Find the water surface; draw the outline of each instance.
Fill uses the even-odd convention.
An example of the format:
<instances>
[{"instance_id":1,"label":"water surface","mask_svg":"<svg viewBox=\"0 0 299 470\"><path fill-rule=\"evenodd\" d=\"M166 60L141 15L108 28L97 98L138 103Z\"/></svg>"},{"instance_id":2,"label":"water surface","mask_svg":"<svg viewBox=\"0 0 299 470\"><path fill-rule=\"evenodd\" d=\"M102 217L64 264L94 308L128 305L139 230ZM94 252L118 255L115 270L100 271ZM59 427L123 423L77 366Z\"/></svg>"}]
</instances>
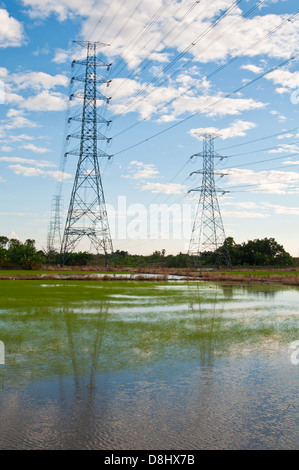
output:
<instances>
[{"instance_id":1,"label":"water surface","mask_svg":"<svg viewBox=\"0 0 299 470\"><path fill-rule=\"evenodd\" d=\"M267 285L237 286L199 282L73 281L0 281L0 339L5 343L5 365L0 365L0 449L210 449L298 449L298 365L292 363L290 344L299 339L298 325L299 289Z\"/></svg>"}]
</instances>

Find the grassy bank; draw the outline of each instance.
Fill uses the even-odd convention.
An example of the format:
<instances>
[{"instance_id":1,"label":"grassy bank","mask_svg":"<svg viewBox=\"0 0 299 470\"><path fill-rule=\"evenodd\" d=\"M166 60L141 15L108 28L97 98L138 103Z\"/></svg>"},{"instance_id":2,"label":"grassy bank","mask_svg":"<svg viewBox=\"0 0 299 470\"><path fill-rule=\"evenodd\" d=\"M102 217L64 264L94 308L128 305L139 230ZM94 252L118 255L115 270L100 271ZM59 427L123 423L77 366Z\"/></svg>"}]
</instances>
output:
<instances>
[{"instance_id":1,"label":"grassy bank","mask_svg":"<svg viewBox=\"0 0 299 470\"><path fill-rule=\"evenodd\" d=\"M143 281L166 280L170 280L177 276L183 279L193 280L242 283L274 283L278 284L299 286L299 269L243 269L237 268L230 270L206 270L158 268L145 268L139 269L131 268L123 270L120 267L116 268L90 267L71 267L56 269L52 267L36 270L0 270L0 280L42 280L105 280L139 280Z\"/></svg>"}]
</instances>

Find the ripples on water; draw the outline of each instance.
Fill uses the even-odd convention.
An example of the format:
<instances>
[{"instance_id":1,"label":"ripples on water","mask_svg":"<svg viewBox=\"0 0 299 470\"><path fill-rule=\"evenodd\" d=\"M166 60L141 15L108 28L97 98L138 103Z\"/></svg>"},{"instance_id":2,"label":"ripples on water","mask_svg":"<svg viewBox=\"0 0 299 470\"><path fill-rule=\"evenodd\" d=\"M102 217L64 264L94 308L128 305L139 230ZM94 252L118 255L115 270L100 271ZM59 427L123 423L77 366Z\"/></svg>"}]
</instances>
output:
<instances>
[{"instance_id":1,"label":"ripples on water","mask_svg":"<svg viewBox=\"0 0 299 470\"><path fill-rule=\"evenodd\" d=\"M0 338L6 345L6 364L0 367L0 449L7 449L210 449L298 449L298 367L290 362L289 342L298 339L298 310L299 290L267 286L237 287L198 283L163 284L111 282L45 283L9 281L0 285L3 290L0 315Z\"/></svg>"}]
</instances>

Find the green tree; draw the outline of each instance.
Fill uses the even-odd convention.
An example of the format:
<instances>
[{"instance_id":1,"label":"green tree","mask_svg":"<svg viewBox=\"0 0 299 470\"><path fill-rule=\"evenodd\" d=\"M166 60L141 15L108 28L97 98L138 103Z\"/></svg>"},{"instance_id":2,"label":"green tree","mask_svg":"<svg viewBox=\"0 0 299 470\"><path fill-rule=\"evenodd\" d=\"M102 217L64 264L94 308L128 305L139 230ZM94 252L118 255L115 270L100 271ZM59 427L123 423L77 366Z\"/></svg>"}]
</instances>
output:
<instances>
[{"instance_id":1,"label":"green tree","mask_svg":"<svg viewBox=\"0 0 299 470\"><path fill-rule=\"evenodd\" d=\"M23 243L16 239L10 239L8 243L7 258L8 262L16 266L20 266L26 269L31 269L35 267L40 267L45 261L45 257L41 251L36 251L35 244L35 240L31 239L28 239Z\"/></svg>"}]
</instances>

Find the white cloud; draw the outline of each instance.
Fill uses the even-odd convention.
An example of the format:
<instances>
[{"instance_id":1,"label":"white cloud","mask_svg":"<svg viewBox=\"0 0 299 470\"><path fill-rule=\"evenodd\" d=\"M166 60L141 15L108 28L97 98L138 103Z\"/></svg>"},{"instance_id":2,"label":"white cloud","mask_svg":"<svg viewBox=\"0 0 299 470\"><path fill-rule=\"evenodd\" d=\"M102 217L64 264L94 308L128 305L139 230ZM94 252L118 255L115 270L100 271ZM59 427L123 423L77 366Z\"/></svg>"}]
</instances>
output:
<instances>
[{"instance_id":1,"label":"white cloud","mask_svg":"<svg viewBox=\"0 0 299 470\"><path fill-rule=\"evenodd\" d=\"M245 65L241 66L241 69L248 70L254 73L259 74L263 72L263 68L259 66L252 64L247 64L249 65Z\"/></svg>"},{"instance_id":2,"label":"white cloud","mask_svg":"<svg viewBox=\"0 0 299 470\"><path fill-rule=\"evenodd\" d=\"M24 149L32 151L36 153L44 153L49 152L49 149L35 146L34 144L26 144L22 146Z\"/></svg>"},{"instance_id":3,"label":"white cloud","mask_svg":"<svg viewBox=\"0 0 299 470\"><path fill-rule=\"evenodd\" d=\"M45 160L40 160L28 159L20 157L12 157L2 156L1 158L0 156L0 161L11 163L18 163L25 164L34 165L37 167L56 167L56 164L53 163Z\"/></svg>"},{"instance_id":4,"label":"white cloud","mask_svg":"<svg viewBox=\"0 0 299 470\"><path fill-rule=\"evenodd\" d=\"M268 208L269 207L273 208L275 213L277 214L292 215L299 215L299 207L290 207L273 204L268 204Z\"/></svg>"},{"instance_id":5,"label":"white cloud","mask_svg":"<svg viewBox=\"0 0 299 470\"><path fill-rule=\"evenodd\" d=\"M159 173L159 172L153 164L146 164L142 162L138 161L132 161L130 164L129 169L129 173L128 175L124 175L125 178L140 179L140 180L149 179L155 178Z\"/></svg>"},{"instance_id":6,"label":"white cloud","mask_svg":"<svg viewBox=\"0 0 299 470\"><path fill-rule=\"evenodd\" d=\"M293 160L285 160L287 161L283 161L282 164L285 165L289 166L290 165L299 165L299 160L295 161Z\"/></svg>"},{"instance_id":7,"label":"white cloud","mask_svg":"<svg viewBox=\"0 0 299 470\"><path fill-rule=\"evenodd\" d=\"M263 218L271 216L268 214L258 212L238 211L229 211L223 210L222 213L225 217L242 218L248 219L251 218Z\"/></svg>"},{"instance_id":8,"label":"white cloud","mask_svg":"<svg viewBox=\"0 0 299 470\"><path fill-rule=\"evenodd\" d=\"M12 17L10 17L8 12L4 9L0 9L0 47L4 48L9 47L14 47L21 46L24 41L24 36L23 27L21 23L17 20Z\"/></svg>"},{"instance_id":9,"label":"white cloud","mask_svg":"<svg viewBox=\"0 0 299 470\"><path fill-rule=\"evenodd\" d=\"M295 144L283 144L277 148L273 149L268 151L268 153L283 153L288 152L295 153L299 152L299 146Z\"/></svg>"},{"instance_id":10,"label":"white cloud","mask_svg":"<svg viewBox=\"0 0 299 470\"><path fill-rule=\"evenodd\" d=\"M6 115L7 115L8 118L12 118L23 115L25 113L21 110L15 109L12 108L8 110Z\"/></svg>"},{"instance_id":11,"label":"white cloud","mask_svg":"<svg viewBox=\"0 0 299 470\"><path fill-rule=\"evenodd\" d=\"M9 116L8 115L9 119L7 123L2 125L2 128L6 130L16 129L21 128L33 128L38 127L40 126L36 123L23 116L21 112L16 114Z\"/></svg>"},{"instance_id":12,"label":"white cloud","mask_svg":"<svg viewBox=\"0 0 299 470\"><path fill-rule=\"evenodd\" d=\"M5 103L8 104L15 105L19 105L24 99L22 96L16 93L11 92L7 84L5 86Z\"/></svg>"},{"instance_id":13,"label":"white cloud","mask_svg":"<svg viewBox=\"0 0 299 470\"><path fill-rule=\"evenodd\" d=\"M37 213L13 212L1 212L0 215L3 216L22 216L20 217L27 216L35 216L39 215ZM11 236L9 238L19 239L19 238L16 234L15 236L15 232L12 232Z\"/></svg>"},{"instance_id":14,"label":"white cloud","mask_svg":"<svg viewBox=\"0 0 299 470\"><path fill-rule=\"evenodd\" d=\"M7 77L8 75L8 70L6 68L2 67L0 67L0 78L3 79Z\"/></svg>"},{"instance_id":15,"label":"white cloud","mask_svg":"<svg viewBox=\"0 0 299 470\"><path fill-rule=\"evenodd\" d=\"M191 129L190 134L196 137L196 134L210 133L219 135L223 139L235 137L244 136L246 135L246 131L255 128L256 124L252 122L237 120L232 123L229 127L221 129L214 127L203 128Z\"/></svg>"},{"instance_id":16,"label":"white cloud","mask_svg":"<svg viewBox=\"0 0 299 470\"><path fill-rule=\"evenodd\" d=\"M25 140L33 140L35 139L31 136L25 134L21 134L19 135L13 135L7 136L7 139L12 142L19 142Z\"/></svg>"},{"instance_id":17,"label":"white cloud","mask_svg":"<svg viewBox=\"0 0 299 470\"><path fill-rule=\"evenodd\" d=\"M277 136L277 139L281 140L285 138L290 138L294 136L294 135L290 133L288 133L281 135Z\"/></svg>"},{"instance_id":18,"label":"white cloud","mask_svg":"<svg viewBox=\"0 0 299 470\"><path fill-rule=\"evenodd\" d=\"M17 164L13 165L9 165L8 167L12 170L13 170L15 174L19 175L28 176L40 176L45 174L46 173L42 170L38 168L34 167L26 167L20 164Z\"/></svg>"},{"instance_id":19,"label":"white cloud","mask_svg":"<svg viewBox=\"0 0 299 470\"><path fill-rule=\"evenodd\" d=\"M146 89L146 94L142 93L144 86L135 80L117 79L112 81L111 92L113 99L111 106L112 111L116 114L126 114L130 112L137 112L143 120L152 118L155 114L159 114L158 122L169 122L174 120L187 113L199 113L212 116L238 115L245 111L260 109L266 106L266 104L250 98L235 97L237 98L226 97L220 92L213 94L209 92L210 84L205 79L205 77L191 76L186 74L178 76L176 80L171 80L167 86L151 86Z\"/></svg>"},{"instance_id":20,"label":"white cloud","mask_svg":"<svg viewBox=\"0 0 299 470\"><path fill-rule=\"evenodd\" d=\"M248 212L246 213L249 218L254 217L260 217L269 216L269 210L273 210L275 214L295 215L299 215L299 207L294 207L284 206L267 202L262 201L258 203L247 201L245 202L231 201L222 203L222 207L224 205L234 206L234 208L254 209L258 209L260 212ZM225 211L225 210L221 212L226 215L230 215L235 212ZM238 211L234 213L239 214ZM264 212L267 211L267 213Z\"/></svg>"},{"instance_id":21,"label":"white cloud","mask_svg":"<svg viewBox=\"0 0 299 470\"><path fill-rule=\"evenodd\" d=\"M59 20L63 21L69 17L76 15L80 15L84 17L88 16L92 16L97 3L99 9L101 2L97 2L93 0L43 0L42 2L39 0L22 0L25 7L30 7L29 13L32 18L45 18L53 13L56 14Z\"/></svg>"},{"instance_id":22,"label":"white cloud","mask_svg":"<svg viewBox=\"0 0 299 470\"><path fill-rule=\"evenodd\" d=\"M285 194L291 191L293 186L299 183L299 173L272 170L256 172L252 170L231 168L228 177L228 186L235 186L237 191L239 187L245 186L244 187L248 186L247 190L250 192L266 193L271 194Z\"/></svg>"},{"instance_id":23,"label":"white cloud","mask_svg":"<svg viewBox=\"0 0 299 470\"><path fill-rule=\"evenodd\" d=\"M170 183L165 184L161 183L152 183L148 182L142 186L141 189L142 191L146 191L146 190L150 191L154 193L173 194L180 194L184 191L186 187L180 184Z\"/></svg>"},{"instance_id":24,"label":"white cloud","mask_svg":"<svg viewBox=\"0 0 299 470\"><path fill-rule=\"evenodd\" d=\"M26 72L24 73L18 73L10 75L7 77L5 85L5 100L7 104L17 105L21 108L31 111L61 111L66 109L66 104L68 99L63 93L51 91L57 87L66 87L68 83L68 78L62 74L52 75L42 72ZM7 117L13 117L20 116L24 113L20 110L12 109L8 112ZM23 91L27 91L27 97L22 96L15 91ZM32 90L39 94L28 96L27 90ZM23 118L18 120L21 122Z\"/></svg>"},{"instance_id":25,"label":"white cloud","mask_svg":"<svg viewBox=\"0 0 299 470\"><path fill-rule=\"evenodd\" d=\"M68 78L64 75L58 74L53 76L47 73L41 72L34 72L29 72L17 74L13 74L11 78L13 82L18 88L20 90L24 89L31 88L37 91L44 90L48 90L61 86L66 87L68 84Z\"/></svg>"},{"instance_id":26,"label":"white cloud","mask_svg":"<svg viewBox=\"0 0 299 470\"><path fill-rule=\"evenodd\" d=\"M50 93L47 89L35 96L31 97L24 100L21 104L22 108L24 108L30 111L62 111L66 109L67 105L67 97L61 93L55 92Z\"/></svg>"},{"instance_id":27,"label":"white cloud","mask_svg":"<svg viewBox=\"0 0 299 470\"><path fill-rule=\"evenodd\" d=\"M72 178L71 174L59 171L50 171L48 170L46 171L39 168L31 167L27 167L20 164L15 164L17 165L9 165L8 168L10 168L15 174L20 175L27 177L33 177L37 176L46 177L50 177L60 182L66 179Z\"/></svg>"},{"instance_id":28,"label":"white cloud","mask_svg":"<svg viewBox=\"0 0 299 470\"><path fill-rule=\"evenodd\" d=\"M70 50L58 49L55 51L55 55L52 61L58 64L65 63L69 61L70 61L71 54Z\"/></svg>"},{"instance_id":29,"label":"white cloud","mask_svg":"<svg viewBox=\"0 0 299 470\"><path fill-rule=\"evenodd\" d=\"M288 71L290 70L282 69L277 69L279 70L275 70L264 77L268 79L268 80L272 80L276 85L281 85L281 88L277 88L276 91L279 93L289 92L291 90L299 88L299 71L293 72Z\"/></svg>"},{"instance_id":30,"label":"white cloud","mask_svg":"<svg viewBox=\"0 0 299 470\"><path fill-rule=\"evenodd\" d=\"M232 5L231 0L201 0L194 8L194 0L172 1L166 7L164 0L143 0L141 8L137 8L136 0L127 0L125 6L123 0L116 0L112 2L108 0L42 0L22 0L24 6L29 8L29 15L34 18L45 18L54 13L61 22L70 17L81 16L83 22L81 34L84 39L97 40L102 36L105 43L111 44L108 53L111 58L118 56L122 57L133 71L150 53L152 59L158 62L163 62L170 48L182 53L188 48L188 53L202 62L222 60L229 56L240 54L248 45L256 43L255 47L248 48L246 54L249 57L264 55L277 58L287 58L297 52L299 29L299 19L295 18L284 27L278 28L288 16L276 14L258 14L245 18L244 11L236 5L216 26L211 27L217 17ZM66 60L64 52L60 49L53 60L58 62ZM143 28L152 18L155 18L150 28ZM275 34L266 36L273 28L277 28ZM157 18L157 11L161 12Z\"/></svg>"}]
</instances>

